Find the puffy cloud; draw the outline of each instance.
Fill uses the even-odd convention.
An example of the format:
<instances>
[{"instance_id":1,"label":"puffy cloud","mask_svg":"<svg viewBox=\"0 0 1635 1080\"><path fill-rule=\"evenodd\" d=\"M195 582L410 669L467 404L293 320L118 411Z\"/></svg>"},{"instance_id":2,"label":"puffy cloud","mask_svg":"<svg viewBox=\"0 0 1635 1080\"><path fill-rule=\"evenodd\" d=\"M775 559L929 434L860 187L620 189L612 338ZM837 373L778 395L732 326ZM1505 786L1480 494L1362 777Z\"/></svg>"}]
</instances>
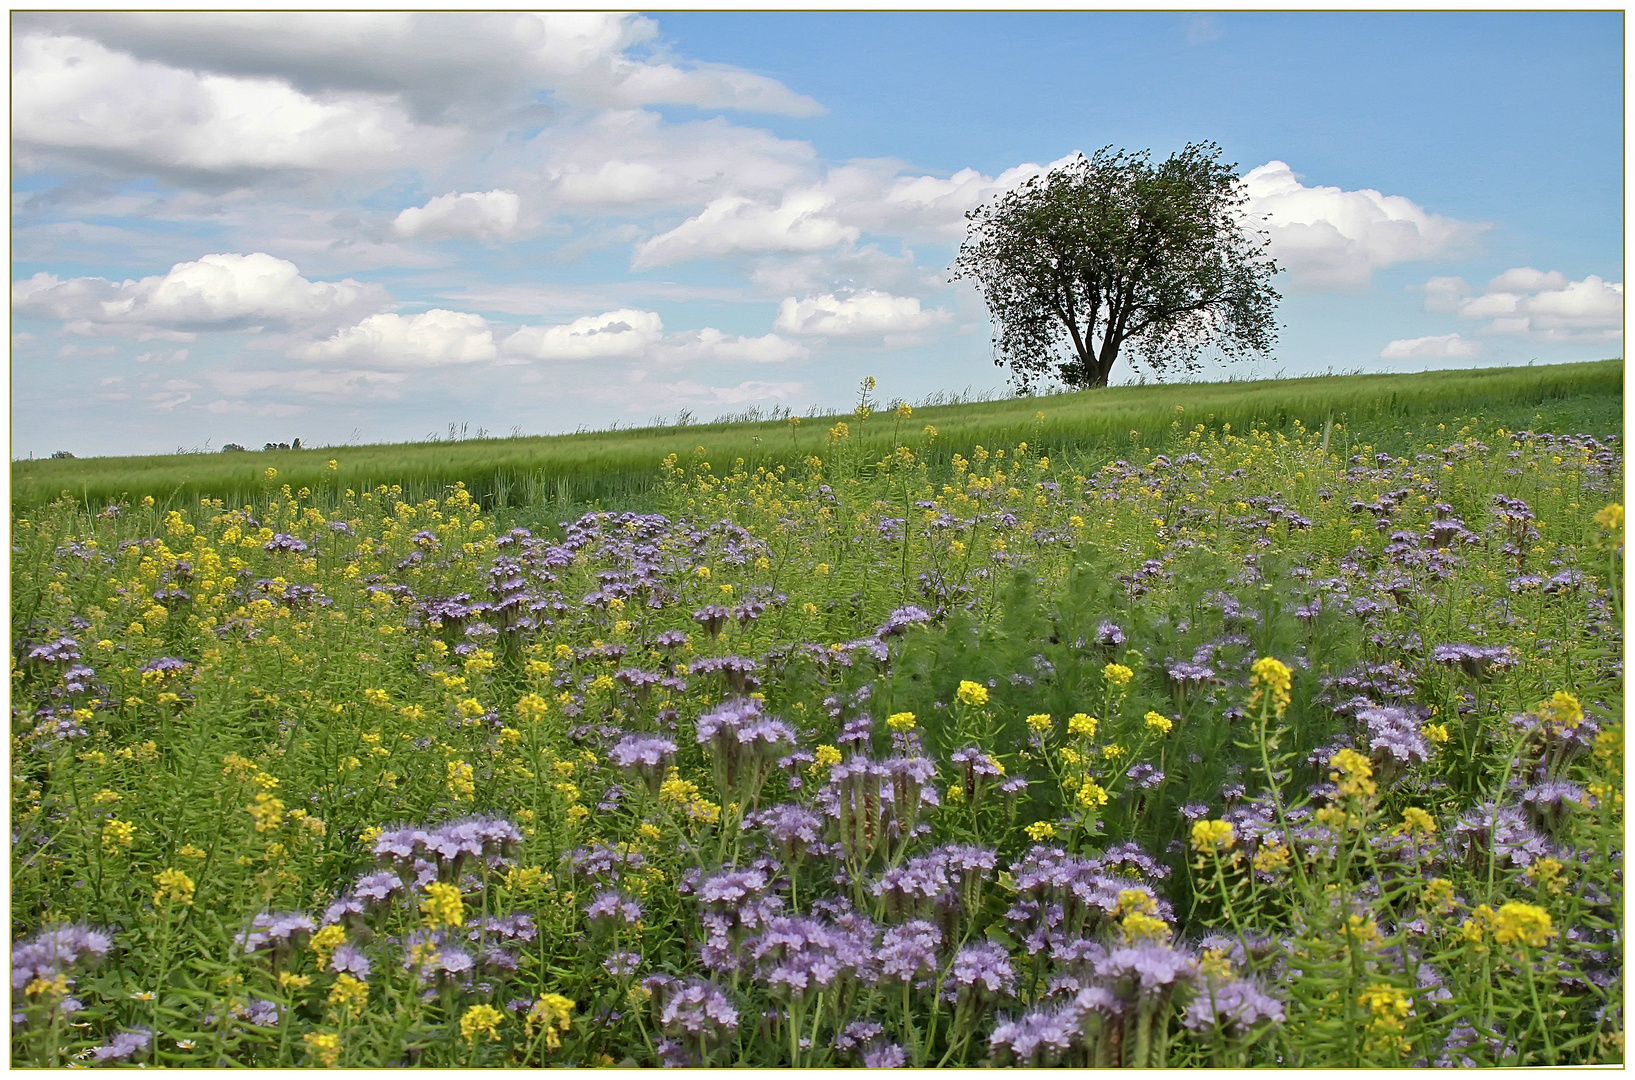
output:
<instances>
[{"instance_id":1,"label":"puffy cloud","mask_svg":"<svg viewBox=\"0 0 1635 1080\"><path fill-rule=\"evenodd\" d=\"M423 206L406 208L392 222L392 233L401 238L442 239L468 237L486 241L507 239L516 232L521 200L516 193L504 189L484 192L451 193L434 197Z\"/></svg>"},{"instance_id":2,"label":"puffy cloud","mask_svg":"<svg viewBox=\"0 0 1635 1080\"><path fill-rule=\"evenodd\" d=\"M632 358L643 354L663 338L662 319L654 312L627 308L579 318L567 324L541 327L523 327L507 338L503 346L508 356L528 360L579 360Z\"/></svg>"},{"instance_id":3,"label":"puffy cloud","mask_svg":"<svg viewBox=\"0 0 1635 1080\"><path fill-rule=\"evenodd\" d=\"M731 124L721 118L670 124L649 110L607 110L574 125L551 129L534 140L543 161L544 201L569 209L594 210L650 209L662 205L702 205L722 195L747 193L772 198L793 186L814 181L818 171L817 154L808 142L779 138L767 131Z\"/></svg>"},{"instance_id":4,"label":"puffy cloud","mask_svg":"<svg viewBox=\"0 0 1635 1080\"><path fill-rule=\"evenodd\" d=\"M63 280L45 272L11 283L12 308L17 317L63 319L71 331L90 333L127 332L141 338L188 340L199 330L249 329L261 325L295 328L334 325L390 302L382 286L346 279L337 282L309 281L293 263L259 252L248 254L213 254L173 266L167 274L116 283L96 276Z\"/></svg>"},{"instance_id":5,"label":"puffy cloud","mask_svg":"<svg viewBox=\"0 0 1635 1080\"><path fill-rule=\"evenodd\" d=\"M1308 290L1353 290L1365 287L1374 271L1399 263L1449 256L1467 248L1488 225L1468 223L1430 213L1403 196L1386 196L1373 189L1347 191L1332 186L1304 187L1286 163L1275 160L1250 171L1243 179L1249 199L1246 211L1253 218L1268 217L1263 226L1270 235L1273 254L1290 273L1293 286Z\"/></svg>"},{"instance_id":6,"label":"puffy cloud","mask_svg":"<svg viewBox=\"0 0 1635 1080\"><path fill-rule=\"evenodd\" d=\"M855 162L829 170L820 189L838 203L840 220L871 232L889 232L896 235L942 241L959 241L965 234L967 212L997 196L1073 159L1070 155L1043 166L1032 163L1021 164L992 177L967 167L946 178L927 175L904 175L900 163L891 161Z\"/></svg>"},{"instance_id":7,"label":"puffy cloud","mask_svg":"<svg viewBox=\"0 0 1635 1080\"><path fill-rule=\"evenodd\" d=\"M752 337L732 336L714 328L707 327L700 330L682 332L665 339L657 355L664 360L676 363L727 362L746 363L776 363L805 358L810 353L806 347L773 334Z\"/></svg>"},{"instance_id":8,"label":"puffy cloud","mask_svg":"<svg viewBox=\"0 0 1635 1080\"><path fill-rule=\"evenodd\" d=\"M26 167L41 155L69 156L88 164L178 177L188 174L234 174L270 170L340 170L389 167L403 162L411 145L418 154L450 142L451 132L418 127L387 97L354 92L309 96L279 79L212 74L143 61L86 38L24 34L13 48L12 125L13 144Z\"/></svg>"},{"instance_id":9,"label":"puffy cloud","mask_svg":"<svg viewBox=\"0 0 1635 1080\"><path fill-rule=\"evenodd\" d=\"M874 290L864 290L842 299L830 293L798 299L789 296L782 301L774 324L774 330L797 335L837 338L868 337L882 335L892 338L918 333L950 319L950 314L942 309L922 310L919 298L897 296Z\"/></svg>"},{"instance_id":10,"label":"puffy cloud","mask_svg":"<svg viewBox=\"0 0 1635 1080\"><path fill-rule=\"evenodd\" d=\"M390 313L372 315L353 326L342 329L331 338L299 349L293 355L300 359L352 363L391 368L421 368L471 364L494 360L498 356L492 332L480 315L435 309L409 317Z\"/></svg>"},{"instance_id":11,"label":"puffy cloud","mask_svg":"<svg viewBox=\"0 0 1635 1080\"><path fill-rule=\"evenodd\" d=\"M1460 278L1433 278L1424 285L1426 310L1454 314L1473 320L1486 320L1485 333L1537 336L1548 341L1611 340L1621 339L1623 318L1623 283L1609 282L1594 274L1574 282L1558 271L1544 272L1528 267L1509 269L1491 280L1478 295Z\"/></svg>"},{"instance_id":12,"label":"puffy cloud","mask_svg":"<svg viewBox=\"0 0 1635 1080\"><path fill-rule=\"evenodd\" d=\"M817 191L791 191L776 206L735 195L722 197L709 203L700 214L638 246L632 267L640 270L692 259L771 251L808 252L831 248L858 239L860 229L840 223L830 213L836 200Z\"/></svg>"},{"instance_id":13,"label":"puffy cloud","mask_svg":"<svg viewBox=\"0 0 1635 1080\"><path fill-rule=\"evenodd\" d=\"M108 48L175 68L246 77L277 78L311 96L337 91L391 96L422 122L457 122L465 127L504 125L520 114L539 114L536 96L543 89L568 102L601 108L662 104L809 116L823 112L821 105L770 78L721 65L679 65L662 59L633 56L630 51L653 41L659 30L650 18L611 12L189 12L28 13L18 17L17 31L93 38Z\"/></svg>"},{"instance_id":14,"label":"puffy cloud","mask_svg":"<svg viewBox=\"0 0 1635 1080\"><path fill-rule=\"evenodd\" d=\"M1480 351L1480 344L1463 339L1459 333L1393 340L1382 349L1378 357L1383 360L1454 359L1475 357Z\"/></svg>"}]
</instances>

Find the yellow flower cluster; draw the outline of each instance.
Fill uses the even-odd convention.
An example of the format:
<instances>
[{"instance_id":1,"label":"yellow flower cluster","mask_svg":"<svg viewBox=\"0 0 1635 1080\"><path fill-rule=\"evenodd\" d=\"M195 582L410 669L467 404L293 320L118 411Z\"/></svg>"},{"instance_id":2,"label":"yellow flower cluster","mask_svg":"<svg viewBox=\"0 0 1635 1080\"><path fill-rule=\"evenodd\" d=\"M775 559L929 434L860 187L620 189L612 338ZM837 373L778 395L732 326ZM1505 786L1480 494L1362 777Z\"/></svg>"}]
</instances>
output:
<instances>
[{"instance_id":1,"label":"yellow flower cluster","mask_svg":"<svg viewBox=\"0 0 1635 1080\"><path fill-rule=\"evenodd\" d=\"M1098 721L1096 717L1080 712L1069 717L1067 726L1070 734L1088 739L1094 739L1098 725Z\"/></svg>"},{"instance_id":2,"label":"yellow flower cluster","mask_svg":"<svg viewBox=\"0 0 1635 1080\"><path fill-rule=\"evenodd\" d=\"M172 898L183 906L192 906L196 887L194 881L183 871L169 867L155 875L155 881L158 886L153 903L157 906Z\"/></svg>"},{"instance_id":3,"label":"yellow flower cluster","mask_svg":"<svg viewBox=\"0 0 1635 1080\"><path fill-rule=\"evenodd\" d=\"M1195 851L1204 852L1229 849L1235 844L1235 831L1231 823L1221 820L1201 820L1194 823L1191 835L1191 844Z\"/></svg>"},{"instance_id":4,"label":"yellow flower cluster","mask_svg":"<svg viewBox=\"0 0 1635 1080\"><path fill-rule=\"evenodd\" d=\"M1372 779L1372 767L1369 759L1358 751L1347 748L1339 751L1330 758L1329 764L1335 771L1330 772L1330 781L1338 783L1340 794L1345 797L1361 797L1374 795L1377 791L1377 785Z\"/></svg>"},{"instance_id":5,"label":"yellow flower cluster","mask_svg":"<svg viewBox=\"0 0 1635 1080\"><path fill-rule=\"evenodd\" d=\"M1253 664L1251 670L1251 685L1253 689L1249 702L1250 709L1259 707L1264 697L1268 696L1272 712L1281 719L1291 700L1292 673L1289 667L1274 657L1263 657Z\"/></svg>"},{"instance_id":6,"label":"yellow flower cluster","mask_svg":"<svg viewBox=\"0 0 1635 1080\"><path fill-rule=\"evenodd\" d=\"M561 1035L569 1032L575 1002L558 993L548 993L536 1000L526 1016L525 1024L529 1037L533 1036L535 1027L543 1026L546 1048L553 1051L560 1047Z\"/></svg>"},{"instance_id":7,"label":"yellow flower cluster","mask_svg":"<svg viewBox=\"0 0 1635 1080\"><path fill-rule=\"evenodd\" d=\"M315 1057L320 1065L325 1068L334 1068L339 1058L342 1047L339 1035L334 1033L308 1033L303 1036L303 1042L309 1054ZM275 470L269 469L269 474Z\"/></svg>"},{"instance_id":8,"label":"yellow flower cluster","mask_svg":"<svg viewBox=\"0 0 1635 1080\"><path fill-rule=\"evenodd\" d=\"M1104 667L1102 672L1104 679L1111 687L1126 688L1133 679L1134 675L1133 669L1118 663L1108 663Z\"/></svg>"},{"instance_id":9,"label":"yellow flower cluster","mask_svg":"<svg viewBox=\"0 0 1635 1080\"><path fill-rule=\"evenodd\" d=\"M361 1016L367 1004L369 993L368 985L347 973L340 973L337 978L328 995L328 1002L337 1009L348 1014L355 1019Z\"/></svg>"},{"instance_id":10,"label":"yellow flower cluster","mask_svg":"<svg viewBox=\"0 0 1635 1080\"><path fill-rule=\"evenodd\" d=\"M1148 711L1144 717L1144 723L1148 730L1153 731L1161 735L1166 735L1170 733L1174 725L1172 720L1154 711Z\"/></svg>"},{"instance_id":11,"label":"yellow flower cluster","mask_svg":"<svg viewBox=\"0 0 1635 1080\"><path fill-rule=\"evenodd\" d=\"M889 715L886 722L889 729L893 731L906 731L911 730L915 727L916 717L913 712L900 712Z\"/></svg>"},{"instance_id":12,"label":"yellow flower cluster","mask_svg":"<svg viewBox=\"0 0 1635 1080\"><path fill-rule=\"evenodd\" d=\"M479 1004L470 1007L462 1016L460 1022L461 1037L473 1042L481 1035L487 1035L491 1041L498 1041L497 1029L504 1016L499 1010L488 1004Z\"/></svg>"},{"instance_id":13,"label":"yellow flower cluster","mask_svg":"<svg viewBox=\"0 0 1635 1080\"><path fill-rule=\"evenodd\" d=\"M425 916L426 925L434 929L440 926L458 927L464 923L464 906L460 890L457 886L441 882L432 882L426 886L427 898L420 903L420 910Z\"/></svg>"},{"instance_id":14,"label":"yellow flower cluster","mask_svg":"<svg viewBox=\"0 0 1635 1080\"><path fill-rule=\"evenodd\" d=\"M956 695L958 700L963 704L970 707L981 707L987 704L989 696L987 688L980 684L969 680L961 680Z\"/></svg>"}]
</instances>

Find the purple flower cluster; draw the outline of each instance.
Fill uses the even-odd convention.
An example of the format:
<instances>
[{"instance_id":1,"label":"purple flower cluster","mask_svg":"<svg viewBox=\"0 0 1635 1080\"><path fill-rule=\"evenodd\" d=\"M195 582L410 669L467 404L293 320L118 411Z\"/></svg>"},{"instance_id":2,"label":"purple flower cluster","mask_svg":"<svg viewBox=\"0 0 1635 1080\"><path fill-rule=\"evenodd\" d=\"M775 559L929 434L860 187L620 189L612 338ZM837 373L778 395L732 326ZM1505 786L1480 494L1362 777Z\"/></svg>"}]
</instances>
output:
<instances>
[{"instance_id":1,"label":"purple flower cluster","mask_svg":"<svg viewBox=\"0 0 1635 1080\"><path fill-rule=\"evenodd\" d=\"M764 715L759 700L751 698L733 698L698 718L696 729L697 741L710 749L718 792L735 795L741 802L753 802L778 760L795 749L796 733L785 721Z\"/></svg>"},{"instance_id":2,"label":"purple flower cluster","mask_svg":"<svg viewBox=\"0 0 1635 1080\"><path fill-rule=\"evenodd\" d=\"M434 879L456 880L461 869L472 860L479 860L496 867L504 857L513 856L520 848L522 836L515 825L505 819L479 816L454 820L434 829L406 826L383 832L376 840L373 851L383 866L394 868L418 881L429 870L434 871Z\"/></svg>"},{"instance_id":3,"label":"purple flower cluster","mask_svg":"<svg viewBox=\"0 0 1635 1080\"><path fill-rule=\"evenodd\" d=\"M656 794L664 779L668 768L674 762L677 746L673 740L661 736L637 734L630 734L621 739L609 753L609 759L617 766L645 782L652 792Z\"/></svg>"}]
</instances>

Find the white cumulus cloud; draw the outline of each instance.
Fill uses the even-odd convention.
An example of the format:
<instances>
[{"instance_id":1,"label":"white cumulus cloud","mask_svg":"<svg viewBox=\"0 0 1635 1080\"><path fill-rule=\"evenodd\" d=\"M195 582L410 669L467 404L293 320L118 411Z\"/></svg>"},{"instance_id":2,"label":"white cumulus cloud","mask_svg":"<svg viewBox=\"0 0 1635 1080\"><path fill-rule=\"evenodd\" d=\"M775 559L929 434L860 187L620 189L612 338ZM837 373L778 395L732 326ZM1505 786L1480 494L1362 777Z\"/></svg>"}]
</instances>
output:
<instances>
[{"instance_id":1,"label":"white cumulus cloud","mask_svg":"<svg viewBox=\"0 0 1635 1080\"><path fill-rule=\"evenodd\" d=\"M805 346L771 333L757 337L732 336L710 326L699 330L682 332L665 338L658 354L664 360L676 363L726 362L731 363L776 363L805 358L810 352Z\"/></svg>"},{"instance_id":2,"label":"white cumulus cloud","mask_svg":"<svg viewBox=\"0 0 1635 1080\"><path fill-rule=\"evenodd\" d=\"M1621 339L1623 318L1623 282L1610 282L1593 273L1575 282L1559 271L1544 272L1527 266L1508 270L1489 281L1479 294L1460 278L1433 278L1424 285L1426 310L1454 314L1467 319L1484 321L1483 332L1529 336L1551 341L1607 341Z\"/></svg>"},{"instance_id":3,"label":"white cumulus cloud","mask_svg":"<svg viewBox=\"0 0 1635 1080\"><path fill-rule=\"evenodd\" d=\"M1381 360L1454 359L1475 357L1480 351L1479 343L1464 340L1458 332L1440 335L1393 340L1382 349L1379 355Z\"/></svg>"},{"instance_id":4,"label":"white cumulus cloud","mask_svg":"<svg viewBox=\"0 0 1635 1080\"><path fill-rule=\"evenodd\" d=\"M1249 201L1245 211L1253 218L1270 217L1262 225L1270 235L1273 255L1290 274L1291 285L1306 290L1353 290L1365 287L1375 271L1399 263L1444 257L1469 247L1486 225L1463 222L1429 212L1404 196L1386 195L1371 189L1348 191L1332 186L1305 187L1286 163L1275 160L1252 170L1243 177Z\"/></svg>"},{"instance_id":5,"label":"white cumulus cloud","mask_svg":"<svg viewBox=\"0 0 1635 1080\"><path fill-rule=\"evenodd\" d=\"M897 296L875 290L864 290L846 297L824 294L802 298L788 297L781 302L774 324L774 330L794 335L839 338L912 335L949 320L952 315L941 309L923 310L919 298Z\"/></svg>"},{"instance_id":6,"label":"white cumulus cloud","mask_svg":"<svg viewBox=\"0 0 1635 1080\"><path fill-rule=\"evenodd\" d=\"M355 363L390 368L423 368L470 364L494 360L497 354L492 331L480 315L435 309L411 317L390 313L372 315L353 326L342 329L332 337L297 350L293 355L304 360Z\"/></svg>"},{"instance_id":7,"label":"white cumulus cloud","mask_svg":"<svg viewBox=\"0 0 1635 1080\"><path fill-rule=\"evenodd\" d=\"M836 201L831 197L815 191L791 191L776 206L735 195L715 199L701 213L669 231L652 238L638 247L633 265L638 270L694 259L758 252L808 252L832 248L858 239L860 229L840 223L830 213Z\"/></svg>"},{"instance_id":8,"label":"white cumulus cloud","mask_svg":"<svg viewBox=\"0 0 1635 1080\"><path fill-rule=\"evenodd\" d=\"M171 175L276 170L326 170L388 167L402 162L411 144L418 155L448 140L451 133L414 125L396 102L380 95L354 91L309 95L276 78L227 75L175 68L112 50L88 38L26 34L13 43L12 138L25 166L40 154L66 155L91 164Z\"/></svg>"},{"instance_id":9,"label":"white cumulus cloud","mask_svg":"<svg viewBox=\"0 0 1635 1080\"><path fill-rule=\"evenodd\" d=\"M382 286L346 279L334 283L304 279L294 263L261 252L212 254L173 266L167 274L116 283L99 277L60 279L46 272L11 283L12 310L16 316L64 320L71 331L90 333L127 332L139 336L189 340L188 335L203 330L243 329L261 325L297 328L339 323L385 305L390 300Z\"/></svg>"},{"instance_id":10,"label":"white cumulus cloud","mask_svg":"<svg viewBox=\"0 0 1635 1080\"><path fill-rule=\"evenodd\" d=\"M581 360L630 358L642 355L663 338L662 319L654 312L627 308L579 318L565 325L522 327L505 340L504 349L508 356L526 360Z\"/></svg>"},{"instance_id":11,"label":"white cumulus cloud","mask_svg":"<svg viewBox=\"0 0 1635 1080\"><path fill-rule=\"evenodd\" d=\"M406 208L392 222L392 232L400 238L446 239L468 237L483 241L505 240L516 233L520 212L520 196L504 189L484 192L450 193L434 197L423 206Z\"/></svg>"}]
</instances>

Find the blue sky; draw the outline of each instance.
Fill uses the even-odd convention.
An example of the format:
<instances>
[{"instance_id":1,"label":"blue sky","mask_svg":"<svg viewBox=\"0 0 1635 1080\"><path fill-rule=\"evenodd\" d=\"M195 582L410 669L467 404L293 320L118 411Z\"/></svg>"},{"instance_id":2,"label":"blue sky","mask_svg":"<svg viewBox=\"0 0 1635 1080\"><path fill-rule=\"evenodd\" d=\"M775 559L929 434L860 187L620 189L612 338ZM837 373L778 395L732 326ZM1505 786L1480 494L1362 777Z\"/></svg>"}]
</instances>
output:
<instances>
[{"instance_id":1,"label":"blue sky","mask_svg":"<svg viewBox=\"0 0 1635 1080\"><path fill-rule=\"evenodd\" d=\"M648 15L182 13L13 16L12 455L135 453L301 439L308 445L417 439L455 423L499 434L638 424L685 409L703 419L752 407L844 406L869 373L888 397L1003 385L979 294L946 281L967 210L1074 153L1109 145L1166 155L1193 140L1214 140L1241 169L1255 214L1267 214L1283 297L1276 355L1231 372L1240 375L1556 362L1622 355L1622 13L660 13ZM1144 374L1121 359L1114 382Z\"/></svg>"}]
</instances>

